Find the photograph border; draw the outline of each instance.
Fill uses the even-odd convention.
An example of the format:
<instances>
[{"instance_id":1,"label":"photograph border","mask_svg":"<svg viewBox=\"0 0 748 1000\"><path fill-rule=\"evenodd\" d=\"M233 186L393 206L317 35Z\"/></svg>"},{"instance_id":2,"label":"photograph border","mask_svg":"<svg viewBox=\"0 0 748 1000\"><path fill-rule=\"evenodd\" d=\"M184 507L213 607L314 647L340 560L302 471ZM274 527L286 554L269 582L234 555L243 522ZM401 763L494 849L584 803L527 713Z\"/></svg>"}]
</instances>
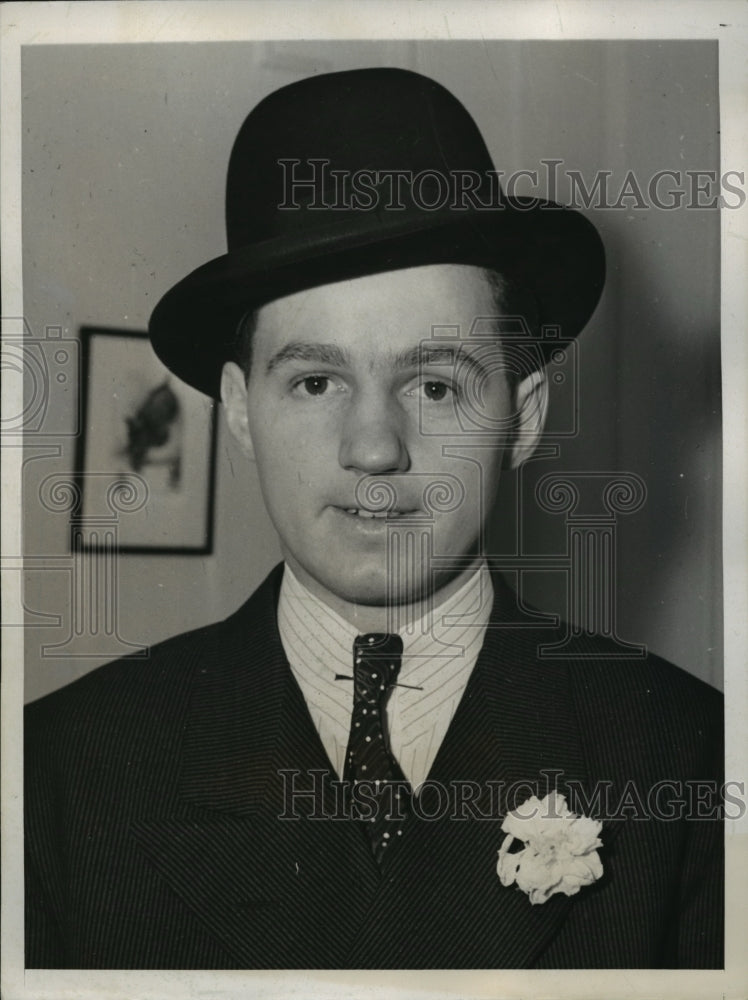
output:
<instances>
[{"instance_id":1,"label":"photograph border","mask_svg":"<svg viewBox=\"0 0 748 1000\"><path fill-rule=\"evenodd\" d=\"M344 19L338 3L274 5L255 1L245 4L200 3L94 3L81 5L9 3L0 12L3 27L2 226L5 314L22 314L20 187L20 46L87 41L176 41L213 38L238 40L241 30L253 38L332 37L336 29L346 38L365 37L373 29L407 38L420 31L431 37L472 37L480 10L497 26L509 10L505 37L527 38L668 37L718 38L721 115L732 114L732 126L723 130L722 167L745 163L746 137L740 134L736 109L745 111L748 43L748 8L738 0L688 0L678 3L540 1L519 5L510 0L464 4L460 12L443 3L359 2L355 18ZM2 993L9 998L114 997L248 996L395 997L511 996L516 997L670 996L684 998L743 996L748 988L744 903L748 885L748 821L727 822L728 898L727 971L672 970L464 972L251 972L236 973L45 970L23 971L22 899L21 734L22 670L3 672L2 780L4 809L2 823L3 896ZM724 456L724 554L727 776L745 775L748 726L745 707L748 682L743 669L746 646L746 436L748 353L744 335L748 310L744 264L748 213L743 210L722 217L721 251L722 269ZM13 512L20 504L21 448L4 440L3 504ZM5 664L23 662L23 630L11 626L2 629ZM3 588L3 623L20 621L23 613L20 584ZM20 551L20 518L3 517L3 557ZM3 411L12 413L13 401L3 395Z\"/></svg>"}]
</instances>

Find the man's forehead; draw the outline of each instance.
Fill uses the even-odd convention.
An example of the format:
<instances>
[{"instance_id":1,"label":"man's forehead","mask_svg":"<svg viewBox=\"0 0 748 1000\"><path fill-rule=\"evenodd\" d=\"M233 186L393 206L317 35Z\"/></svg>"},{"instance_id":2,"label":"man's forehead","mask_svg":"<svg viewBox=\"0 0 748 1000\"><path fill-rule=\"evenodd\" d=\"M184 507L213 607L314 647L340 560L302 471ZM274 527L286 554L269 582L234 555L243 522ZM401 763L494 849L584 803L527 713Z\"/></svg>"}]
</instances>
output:
<instances>
[{"instance_id":1,"label":"man's forehead","mask_svg":"<svg viewBox=\"0 0 748 1000\"><path fill-rule=\"evenodd\" d=\"M494 320L499 309L497 287L484 270L473 266L440 264L380 273L313 287L267 303L257 311L255 327L256 347L268 356L293 343L337 343L370 349L375 354L387 349L397 353L415 350L426 340L437 340L447 349L447 341L460 341L476 336L491 336L495 331Z\"/></svg>"}]
</instances>

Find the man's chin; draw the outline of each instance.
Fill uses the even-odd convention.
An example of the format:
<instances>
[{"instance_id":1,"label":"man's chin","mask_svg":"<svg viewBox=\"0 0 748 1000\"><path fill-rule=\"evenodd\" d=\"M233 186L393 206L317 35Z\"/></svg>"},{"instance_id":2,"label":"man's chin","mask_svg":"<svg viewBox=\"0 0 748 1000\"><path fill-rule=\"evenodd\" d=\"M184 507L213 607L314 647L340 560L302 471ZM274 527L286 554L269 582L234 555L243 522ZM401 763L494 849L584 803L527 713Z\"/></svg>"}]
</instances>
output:
<instances>
[{"instance_id":1,"label":"man's chin","mask_svg":"<svg viewBox=\"0 0 748 1000\"><path fill-rule=\"evenodd\" d=\"M330 565L307 568L286 551L286 558L297 577L315 594L345 615L356 608L387 609L409 609L418 617L427 610L425 606L429 601L446 596L445 589L459 584L460 575L412 574L412 566L387 567L385 560L347 557L341 557L341 565L333 571Z\"/></svg>"},{"instance_id":2,"label":"man's chin","mask_svg":"<svg viewBox=\"0 0 748 1000\"><path fill-rule=\"evenodd\" d=\"M351 604L380 608L417 603L421 598L424 591L420 589L402 593L398 588L387 586L386 581L364 582L358 582L336 587L335 594L342 600Z\"/></svg>"},{"instance_id":3,"label":"man's chin","mask_svg":"<svg viewBox=\"0 0 748 1000\"><path fill-rule=\"evenodd\" d=\"M401 607L419 604L430 591L430 581L411 581L407 587L390 580L384 570L366 572L338 574L334 579L317 580L317 588L322 587L340 601L352 606L376 608Z\"/></svg>"},{"instance_id":4,"label":"man's chin","mask_svg":"<svg viewBox=\"0 0 748 1000\"><path fill-rule=\"evenodd\" d=\"M336 580L330 590L342 601L350 605L383 609L411 609L418 615L425 613L427 603L439 599L446 584L453 581L435 580L429 579L425 580L409 581L407 586L388 581L384 576L375 580Z\"/></svg>"}]
</instances>

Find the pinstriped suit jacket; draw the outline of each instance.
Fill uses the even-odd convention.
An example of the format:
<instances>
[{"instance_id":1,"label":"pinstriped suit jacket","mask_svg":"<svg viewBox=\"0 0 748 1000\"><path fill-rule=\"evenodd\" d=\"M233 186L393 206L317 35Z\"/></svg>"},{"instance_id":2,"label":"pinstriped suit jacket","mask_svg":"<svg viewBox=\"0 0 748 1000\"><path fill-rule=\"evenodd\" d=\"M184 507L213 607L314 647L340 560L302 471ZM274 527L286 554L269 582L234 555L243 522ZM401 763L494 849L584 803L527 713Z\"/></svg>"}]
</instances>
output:
<instances>
[{"instance_id":1,"label":"pinstriped suit jacket","mask_svg":"<svg viewBox=\"0 0 748 1000\"><path fill-rule=\"evenodd\" d=\"M409 816L403 836L380 873L356 824L334 816L333 787L319 777L322 798L296 797L297 819L281 819L292 770L297 791L331 768L280 645L275 622L280 566L240 610L225 621L154 646L146 660L120 660L29 706L27 720L27 968L488 968L721 967L722 959L723 838L720 820L646 817L658 782L721 781L722 701L714 690L660 659L608 659L614 648L598 637L576 637L567 657L542 657L537 650L562 635L519 612L513 594L497 576L493 616L478 663L429 776L446 788L472 781L479 791L462 810L425 807L437 817ZM521 891L502 887L494 871L509 787L525 781L546 790L545 771L559 772L559 787L583 788L590 802L604 788L602 803L624 805L622 818L607 819L602 832L604 877L572 898L559 895L533 907Z\"/></svg>"}]
</instances>

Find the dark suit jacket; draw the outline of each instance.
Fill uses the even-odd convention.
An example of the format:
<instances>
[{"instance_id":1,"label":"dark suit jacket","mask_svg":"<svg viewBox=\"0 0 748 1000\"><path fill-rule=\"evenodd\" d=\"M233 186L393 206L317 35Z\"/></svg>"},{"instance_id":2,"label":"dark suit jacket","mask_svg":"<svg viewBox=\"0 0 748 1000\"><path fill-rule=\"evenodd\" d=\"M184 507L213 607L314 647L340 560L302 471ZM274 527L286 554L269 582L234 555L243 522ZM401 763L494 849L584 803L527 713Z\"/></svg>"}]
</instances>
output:
<instances>
[{"instance_id":1,"label":"dark suit jacket","mask_svg":"<svg viewBox=\"0 0 748 1000\"><path fill-rule=\"evenodd\" d=\"M377 870L359 826L348 819L310 818L321 804L306 796L295 802L301 818L283 820L283 770L297 770L297 788L309 786L309 772L331 768L283 652L276 626L277 568L245 605L225 621L172 639L153 648L148 659L115 661L29 707L27 722L27 967L102 968L719 967L722 963L722 825L719 821L645 818L640 807L657 781L719 780L722 765L721 700L714 690L660 659L608 659L615 647L596 637L574 638L571 658L539 658L537 646L558 641L560 634L519 615L513 595L497 576L494 614L476 667L430 774L430 780L478 782L483 791L476 810L428 821L411 815L385 869ZM591 797L608 781L609 803L623 797L625 818L606 820L602 835L603 879L572 897L556 896L534 907L522 891L501 886L495 872L502 817L487 806L487 782L533 781L545 790L544 768L560 772L559 787L578 781ZM336 810L326 785L327 816Z\"/></svg>"}]
</instances>

